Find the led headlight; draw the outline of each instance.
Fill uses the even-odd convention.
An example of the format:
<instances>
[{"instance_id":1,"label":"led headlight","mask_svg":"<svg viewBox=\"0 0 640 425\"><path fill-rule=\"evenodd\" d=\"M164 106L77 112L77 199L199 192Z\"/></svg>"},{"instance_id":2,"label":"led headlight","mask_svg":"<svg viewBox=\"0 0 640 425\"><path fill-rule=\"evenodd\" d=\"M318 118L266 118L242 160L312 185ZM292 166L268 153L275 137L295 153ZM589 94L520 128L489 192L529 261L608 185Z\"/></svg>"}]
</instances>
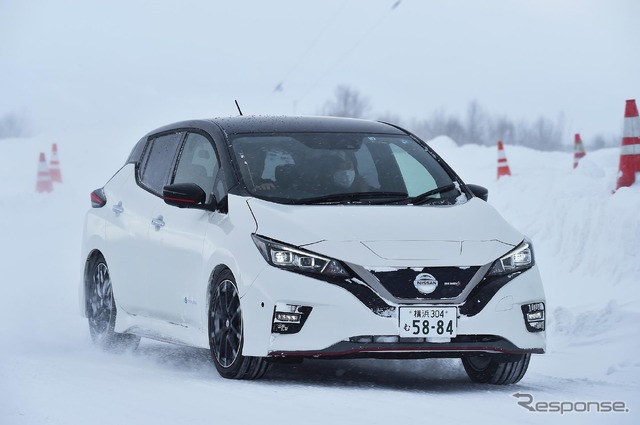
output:
<instances>
[{"instance_id":1,"label":"led headlight","mask_svg":"<svg viewBox=\"0 0 640 425\"><path fill-rule=\"evenodd\" d=\"M534 258L532 245L530 241L525 241L511 252L497 260L493 263L487 275L497 275L511 273L528 269L534 265Z\"/></svg>"},{"instance_id":2,"label":"led headlight","mask_svg":"<svg viewBox=\"0 0 640 425\"><path fill-rule=\"evenodd\" d=\"M339 261L321 256L307 251L265 238L254 234L252 237L255 244L266 261L273 266L284 269L296 272L318 274L333 277L346 278L351 277L349 273Z\"/></svg>"}]
</instances>

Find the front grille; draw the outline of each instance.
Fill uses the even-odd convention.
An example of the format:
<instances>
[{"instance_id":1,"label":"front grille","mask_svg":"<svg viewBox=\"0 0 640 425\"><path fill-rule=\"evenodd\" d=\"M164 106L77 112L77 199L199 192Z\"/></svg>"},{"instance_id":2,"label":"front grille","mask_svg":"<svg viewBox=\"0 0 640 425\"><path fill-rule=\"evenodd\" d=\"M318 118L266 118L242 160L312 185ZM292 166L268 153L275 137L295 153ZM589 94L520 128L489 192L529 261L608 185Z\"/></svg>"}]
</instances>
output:
<instances>
[{"instance_id":1,"label":"front grille","mask_svg":"<svg viewBox=\"0 0 640 425\"><path fill-rule=\"evenodd\" d=\"M429 267L421 269L411 268L400 269L393 271L371 271L385 289L395 297L399 299L423 299L427 300L434 299L454 299L459 296L469 283L477 272L480 267ZM419 283L429 281L429 285L424 285L434 290L430 293L424 293L418 290L417 286L425 287Z\"/></svg>"}]
</instances>

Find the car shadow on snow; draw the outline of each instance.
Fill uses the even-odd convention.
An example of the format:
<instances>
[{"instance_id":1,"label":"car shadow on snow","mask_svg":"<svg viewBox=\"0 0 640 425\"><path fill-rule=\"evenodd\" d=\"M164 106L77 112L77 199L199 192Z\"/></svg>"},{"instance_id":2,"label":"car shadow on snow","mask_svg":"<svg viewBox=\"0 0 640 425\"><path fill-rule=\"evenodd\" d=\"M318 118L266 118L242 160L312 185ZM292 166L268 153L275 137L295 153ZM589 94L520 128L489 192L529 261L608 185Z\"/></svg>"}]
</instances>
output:
<instances>
[{"instance_id":1,"label":"car shadow on snow","mask_svg":"<svg viewBox=\"0 0 640 425\"><path fill-rule=\"evenodd\" d=\"M256 385L295 385L321 387L373 389L435 393L468 391L474 393L480 391L512 394L515 390L524 390L528 387L522 384L506 386L497 386L472 383L467 376L459 359L388 360L378 359L338 359L334 360L314 359L306 359L300 364L272 363L262 379L252 382ZM174 373L187 375L191 378L210 380L223 380L218 374L212 361L208 350L174 345L143 340L139 348L132 354L134 358L142 358L147 365L151 361L155 366Z\"/></svg>"}]
</instances>

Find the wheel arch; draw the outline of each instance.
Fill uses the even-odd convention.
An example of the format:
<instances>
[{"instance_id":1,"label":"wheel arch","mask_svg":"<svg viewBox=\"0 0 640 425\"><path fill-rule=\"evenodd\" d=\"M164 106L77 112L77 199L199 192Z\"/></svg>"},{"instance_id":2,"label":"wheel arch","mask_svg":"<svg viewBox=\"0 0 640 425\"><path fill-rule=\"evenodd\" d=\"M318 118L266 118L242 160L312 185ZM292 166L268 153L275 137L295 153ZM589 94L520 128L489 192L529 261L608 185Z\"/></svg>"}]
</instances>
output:
<instances>
[{"instance_id":1,"label":"wheel arch","mask_svg":"<svg viewBox=\"0 0 640 425\"><path fill-rule=\"evenodd\" d=\"M236 281L236 287L238 284L235 275L232 269L225 264L219 264L215 266L209 276L207 284L206 293L206 305L205 314L208 316L210 305L213 286L217 280L220 275L226 270L230 272L234 278L234 281ZM208 328L208 317L206 322L207 324L207 330Z\"/></svg>"}]
</instances>

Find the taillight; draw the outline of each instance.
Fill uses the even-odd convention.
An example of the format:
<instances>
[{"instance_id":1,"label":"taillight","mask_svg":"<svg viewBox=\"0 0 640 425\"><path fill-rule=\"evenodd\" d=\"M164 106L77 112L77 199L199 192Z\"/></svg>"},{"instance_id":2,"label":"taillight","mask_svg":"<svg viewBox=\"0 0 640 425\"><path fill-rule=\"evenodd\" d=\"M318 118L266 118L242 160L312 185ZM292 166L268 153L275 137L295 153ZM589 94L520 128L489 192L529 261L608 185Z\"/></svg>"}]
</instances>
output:
<instances>
[{"instance_id":1,"label":"taillight","mask_svg":"<svg viewBox=\"0 0 640 425\"><path fill-rule=\"evenodd\" d=\"M106 203L107 202L105 194L103 188L100 188L93 191L90 196L91 200L91 204L92 208L99 208L103 207Z\"/></svg>"}]
</instances>

